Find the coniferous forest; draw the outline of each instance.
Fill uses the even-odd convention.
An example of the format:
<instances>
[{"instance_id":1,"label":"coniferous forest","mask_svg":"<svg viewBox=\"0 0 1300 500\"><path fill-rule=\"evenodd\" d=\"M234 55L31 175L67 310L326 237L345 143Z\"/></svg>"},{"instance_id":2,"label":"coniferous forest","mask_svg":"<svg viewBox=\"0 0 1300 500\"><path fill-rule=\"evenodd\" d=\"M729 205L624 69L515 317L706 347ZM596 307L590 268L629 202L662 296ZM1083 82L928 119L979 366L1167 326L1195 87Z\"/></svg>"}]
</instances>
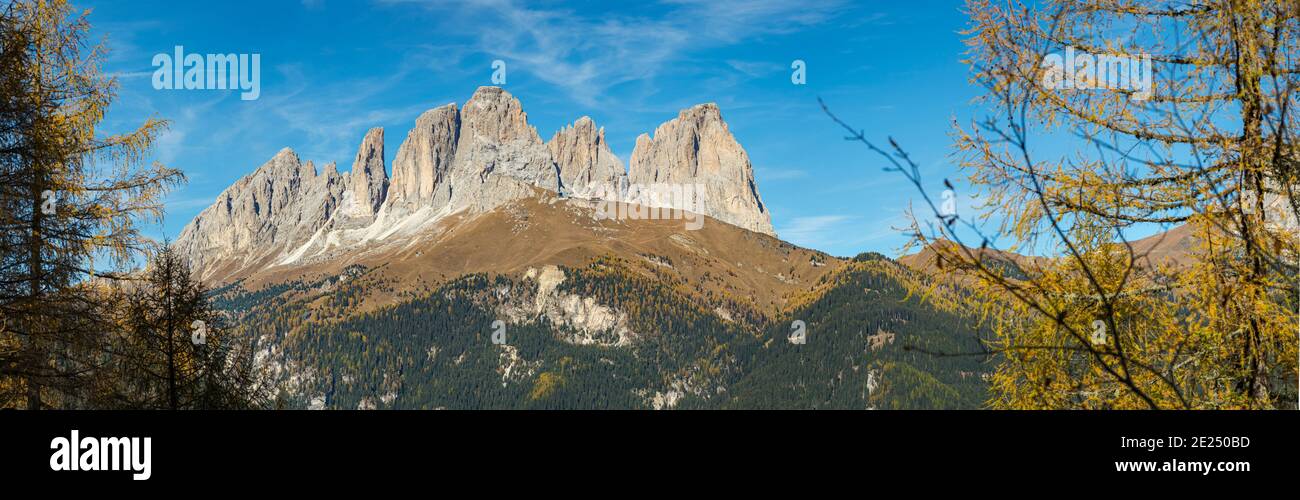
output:
<instances>
[{"instance_id":1,"label":"coniferous forest","mask_svg":"<svg viewBox=\"0 0 1300 500\"><path fill-rule=\"evenodd\" d=\"M823 292L777 317L752 321L728 321L669 284L635 273L619 259L603 259L583 268L562 268L567 276L560 291L591 297L628 314L634 339L616 346L614 332L595 332L593 344L579 345L572 327L536 315L505 326L505 345L490 342L499 311L534 299L535 282L471 274L441 286L427 296L340 321L304 321L296 302L286 305L270 289L246 294L236 286L217 293L215 302L232 308L242 331L284 347L275 354L297 378L282 384L281 404L296 407L343 408L754 408L932 409L981 408L988 397L986 379L995 357L982 352L974 319L957 309L947 311L909 292L908 281L920 278L895 262L878 256L859 260L826 281ZM345 305L363 284L333 288L323 303ZM793 344L791 324L803 321L804 344Z\"/></svg>"}]
</instances>

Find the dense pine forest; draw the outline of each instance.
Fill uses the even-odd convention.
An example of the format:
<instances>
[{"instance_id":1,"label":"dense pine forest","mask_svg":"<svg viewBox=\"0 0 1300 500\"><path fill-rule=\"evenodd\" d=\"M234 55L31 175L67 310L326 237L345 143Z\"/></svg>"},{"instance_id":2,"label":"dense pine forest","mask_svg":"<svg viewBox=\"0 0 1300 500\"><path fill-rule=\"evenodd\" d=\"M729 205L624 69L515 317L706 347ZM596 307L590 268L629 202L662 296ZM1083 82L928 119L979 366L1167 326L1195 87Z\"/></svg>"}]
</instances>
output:
<instances>
[{"instance_id":1,"label":"dense pine forest","mask_svg":"<svg viewBox=\"0 0 1300 500\"><path fill-rule=\"evenodd\" d=\"M287 407L428 409L435 408L610 408L764 408L925 409L980 408L986 400L991 357L983 354L974 319L938 295L924 299L915 293L919 278L895 262L876 255L860 257L791 303L799 304L771 319L756 311L720 314L713 304L726 304L729 311L744 311L744 301L697 295L685 284L614 258L601 258L582 268L561 268L566 278L556 291L587 298L627 315L627 325L635 335L621 344L615 332L584 332L544 314L519 317L493 325L509 311L536 300L538 285L534 277L468 275L442 285L425 296L349 318L344 311L369 284L366 270L351 268L353 279L290 283L248 292L238 283L214 292L214 303L228 311L239 328L261 339L279 372L280 402ZM803 344L792 343L792 324L802 322ZM504 333L504 345L492 342L496 331Z\"/></svg>"}]
</instances>

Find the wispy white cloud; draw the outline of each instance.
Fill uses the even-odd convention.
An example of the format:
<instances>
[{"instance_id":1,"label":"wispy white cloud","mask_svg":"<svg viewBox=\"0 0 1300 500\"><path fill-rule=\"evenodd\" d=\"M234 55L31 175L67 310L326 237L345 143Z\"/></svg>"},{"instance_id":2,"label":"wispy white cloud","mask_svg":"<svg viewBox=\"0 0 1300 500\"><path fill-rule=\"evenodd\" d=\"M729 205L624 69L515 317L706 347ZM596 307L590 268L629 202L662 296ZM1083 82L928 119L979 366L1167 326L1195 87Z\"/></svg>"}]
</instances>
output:
<instances>
[{"instance_id":1,"label":"wispy white cloud","mask_svg":"<svg viewBox=\"0 0 1300 500\"><path fill-rule=\"evenodd\" d=\"M421 4L446 15L444 28L475 38L478 51L506 60L508 69L515 65L545 82L561 88L580 104L592 106L609 101L608 89L631 82L647 85L659 74L685 58L693 51L728 45L763 36L790 33L816 25L834 16L845 5L839 0L828 0L810 5L778 0L670 0L662 3L670 11L654 18L629 16L588 15L568 9L533 7L511 0L477 0L454 6L442 1L378 0L383 4ZM775 70L766 64L735 60L730 66L750 76Z\"/></svg>"},{"instance_id":2,"label":"wispy white cloud","mask_svg":"<svg viewBox=\"0 0 1300 500\"><path fill-rule=\"evenodd\" d=\"M713 39L733 43L749 37L791 33L826 21L846 7L844 2L832 0L808 3L791 2L787 0L669 0L665 3L681 6L680 14L686 16L683 20L695 28L694 32Z\"/></svg>"},{"instance_id":3,"label":"wispy white cloud","mask_svg":"<svg viewBox=\"0 0 1300 500\"><path fill-rule=\"evenodd\" d=\"M218 95L212 98L197 102L180 108L169 122L167 130L160 135L155 144L155 159L167 166L178 167L177 162L189 157L192 151L188 149L192 145L190 141L186 141L190 128L204 128L202 121L218 103L225 99L226 95Z\"/></svg>"},{"instance_id":4,"label":"wispy white cloud","mask_svg":"<svg viewBox=\"0 0 1300 500\"><path fill-rule=\"evenodd\" d=\"M150 55L140 45L139 39L141 33L156 32L165 27L163 22L155 20L135 20L131 21L119 21L97 22L93 23L93 30L97 37L101 36L109 49L104 62L108 66L131 65L137 67L150 60Z\"/></svg>"},{"instance_id":5,"label":"wispy white cloud","mask_svg":"<svg viewBox=\"0 0 1300 500\"><path fill-rule=\"evenodd\" d=\"M736 70L750 77L755 78L761 77L784 70L787 68L782 64L770 61L758 61L736 60L726 60L727 65Z\"/></svg>"},{"instance_id":6,"label":"wispy white cloud","mask_svg":"<svg viewBox=\"0 0 1300 500\"><path fill-rule=\"evenodd\" d=\"M343 162L352 156L366 129L395 118L413 116L430 107L430 103L419 103L403 106L383 108L374 107L373 98L399 84L413 70L411 65L404 65L402 70L388 76L356 79L348 81L342 85L316 85L300 74L300 69L294 66L277 68L289 81L298 82L295 87L268 99L262 106L273 114L283 126L303 132L308 142L298 147L313 151L323 156L322 160ZM349 165L341 165L340 169L346 169Z\"/></svg>"},{"instance_id":7,"label":"wispy white cloud","mask_svg":"<svg viewBox=\"0 0 1300 500\"><path fill-rule=\"evenodd\" d=\"M632 83L647 88L637 95L653 94L653 79L676 64L689 62L693 51L808 27L834 14L840 0L811 7L772 1L744 2L705 2L670 0L659 7L669 10L650 17L622 13L604 15L545 4L537 7L512 0L475 0L467 2L427 0L375 0L380 4L418 5L430 9L435 23L430 29L450 36L438 36L436 44L395 46L404 56L394 72L321 82L304 63L284 63L267 69L280 77L274 86L266 85L261 99L236 106L237 120L209 109L210 103L169 116L174 128L160 140L158 155L166 164L198 152L200 143L212 153L226 143L273 151L286 144L257 144L260 138L278 137L285 131L301 133L304 139L289 144L306 158L344 163L351 158L366 128L412 117L438 103L420 102L384 106L383 94L402 88L413 78L431 74L453 75L468 71L464 64L482 56L483 81L491 70L486 57L505 59L510 76L520 71L556 87L580 105L599 107L615 104L607 93L612 87ZM737 60L729 62L736 77L778 70L780 64ZM152 70L127 66L117 76L123 80L152 76ZM764 178L773 180L790 179L803 175L793 171L775 171ZM124 43L133 60L148 60L137 47ZM696 103L657 103L663 110L673 111ZM130 42L132 25L112 26ZM625 101L617 107L635 113L639 104ZM241 123L240 127L213 127L218 121ZM320 6L320 0L304 1L306 7ZM202 140L190 132L204 129ZM401 141L395 133L388 139Z\"/></svg>"},{"instance_id":8,"label":"wispy white cloud","mask_svg":"<svg viewBox=\"0 0 1300 500\"><path fill-rule=\"evenodd\" d=\"M896 236L905 228L908 219L901 211L892 215L876 214L853 215L849 214L833 214L795 217L776 228L778 235L783 239L804 247L826 250L833 252L855 248L871 243L876 243Z\"/></svg>"},{"instance_id":9,"label":"wispy white cloud","mask_svg":"<svg viewBox=\"0 0 1300 500\"><path fill-rule=\"evenodd\" d=\"M211 196L187 197L174 197L168 197L165 203L169 210L185 210L206 208L217 202Z\"/></svg>"},{"instance_id":10,"label":"wispy white cloud","mask_svg":"<svg viewBox=\"0 0 1300 500\"><path fill-rule=\"evenodd\" d=\"M804 247L817 248L824 248L832 246L845 234L846 226L859 217L848 215L818 215L810 216L794 217L786 224L776 229L781 238Z\"/></svg>"},{"instance_id":11,"label":"wispy white cloud","mask_svg":"<svg viewBox=\"0 0 1300 500\"><path fill-rule=\"evenodd\" d=\"M423 47L405 47L407 55L396 71L385 75L365 76L327 83L316 82L299 64L284 64L273 68L283 82L283 87L268 88L261 99L241 108L241 121L249 126L301 132L306 141L291 145L305 158L323 162L336 161L340 169L346 169L366 130L382 124L405 119L413 120L420 113L441 103L417 102L388 106L378 106L384 94L402 86L415 74L427 70L437 52L441 61L457 61L459 52ZM248 127L222 129L210 138L217 142L228 141L239 135L249 133ZM389 135L388 140L401 140L401 135Z\"/></svg>"}]
</instances>

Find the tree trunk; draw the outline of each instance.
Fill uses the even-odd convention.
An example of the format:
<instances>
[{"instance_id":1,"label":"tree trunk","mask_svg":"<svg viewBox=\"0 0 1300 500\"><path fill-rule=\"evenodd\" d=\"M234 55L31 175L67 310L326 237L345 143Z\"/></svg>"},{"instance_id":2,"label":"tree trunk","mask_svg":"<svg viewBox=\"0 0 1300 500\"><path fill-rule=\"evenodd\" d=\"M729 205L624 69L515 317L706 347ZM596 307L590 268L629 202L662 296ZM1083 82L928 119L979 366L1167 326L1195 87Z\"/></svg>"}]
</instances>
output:
<instances>
[{"instance_id":1,"label":"tree trunk","mask_svg":"<svg viewBox=\"0 0 1300 500\"><path fill-rule=\"evenodd\" d=\"M165 260L160 264L165 266L163 274L167 280L163 289L165 296L165 318L167 341L168 375L169 408L175 410L179 408L178 401L176 371L176 352L173 301L172 299L173 293L172 287L174 270L170 261Z\"/></svg>"},{"instance_id":2,"label":"tree trunk","mask_svg":"<svg viewBox=\"0 0 1300 500\"><path fill-rule=\"evenodd\" d=\"M38 373L43 369L44 359L39 343L39 336L36 330L42 323L34 318L42 298L42 289L41 285L43 265L41 251L41 226L42 222L41 202L42 186L39 178L39 174L35 174L30 183L30 191L32 207L28 245L29 289L28 303L22 314L27 337L24 347L27 353L22 357L27 365L25 380L27 392L27 409L38 410L42 408L41 389L42 385Z\"/></svg>"}]
</instances>

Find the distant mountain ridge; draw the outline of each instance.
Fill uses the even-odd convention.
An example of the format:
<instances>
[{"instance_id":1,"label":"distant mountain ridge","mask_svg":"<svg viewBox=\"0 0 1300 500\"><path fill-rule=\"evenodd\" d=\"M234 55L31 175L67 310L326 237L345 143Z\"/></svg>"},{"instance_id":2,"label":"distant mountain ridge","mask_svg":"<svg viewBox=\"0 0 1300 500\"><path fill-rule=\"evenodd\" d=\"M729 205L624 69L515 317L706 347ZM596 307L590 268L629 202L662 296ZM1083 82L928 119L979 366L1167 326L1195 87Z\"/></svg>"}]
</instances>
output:
<instances>
[{"instance_id":1,"label":"distant mountain ridge","mask_svg":"<svg viewBox=\"0 0 1300 500\"><path fill-rule=\"evenodd\" d=\"M423 113L401 143L393 162L391 180L384 165L384 130L377 127L366 132L349 173L339 173L332 162L321 172L288 148L226 190L182 230L174 245L205 281L220 283L273 268L402 245L444 229L453 215L466 219L497 209L514 200L542 196L592 198L611 188L625 190L630 185L661 183L690 184L701 188L690 206L664 199L661 206L690 208L716 220L775 237L769 213L759 194L749 157L730 132L714 103L690 107L649 135L639 136L627 173L604 139L604 130L584 116L543 142L516 98L499 87L480 87L461 109L454 102Z\"/></svg>"},{"instance_id":2,"label":"distant mountain ridge","mask_svg":"<svg viewBox=\"0 0 1300 500\"><path fill-rule=\"evenodd\" d=\"M1176 269L1185 268L1193 264L1198 240L1192 225L1183 224L1146 237L1128 242L1138 267L1143 270L1154 270L1166 265ZM1043 268L1051 265L1058 259L1049 257L1026 255L1008 251L970 248L972 252L982 255L988 262L1000 264L1006 270L1035 274ZM948 240L940 240L924 247L914 253L901 256L897 261L911 268L931 274L943 274L945 271L938 261L936 249L957 244Z\"/></svg>"}]
</instances>

